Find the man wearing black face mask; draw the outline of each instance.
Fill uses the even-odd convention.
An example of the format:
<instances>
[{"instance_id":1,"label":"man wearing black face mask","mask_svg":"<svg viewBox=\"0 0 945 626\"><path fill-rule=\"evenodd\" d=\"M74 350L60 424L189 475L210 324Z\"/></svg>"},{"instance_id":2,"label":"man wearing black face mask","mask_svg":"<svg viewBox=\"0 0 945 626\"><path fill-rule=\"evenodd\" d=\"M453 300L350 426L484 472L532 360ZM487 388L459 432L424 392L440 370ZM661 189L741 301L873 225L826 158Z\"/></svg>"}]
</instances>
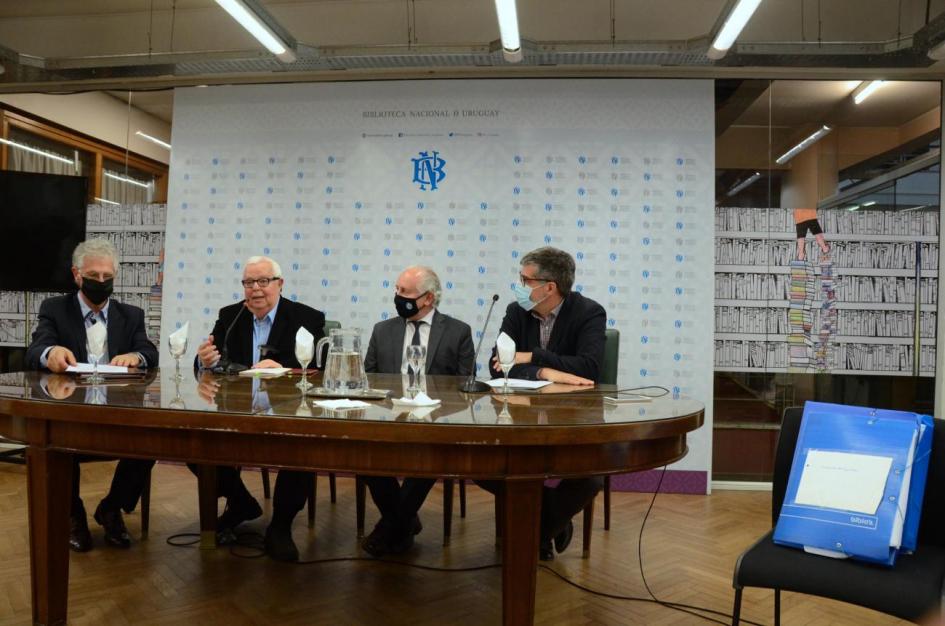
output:
<instances>
[{"instance_id":1,"label":"man wearing black face mask","mask_svg":"<svg viewBox=\"0 0 945 626\"><path fill-rule=\"evenodd\" d=\"M146 335L143 311L139 308L111 300L114 278L118 268L117 251L107 239L91 239L79 244L74 251L72 272L79 291L74 294L49 298L42 303L32 340L26 355L26 365L31 369L46 369L57 373L65 371L68 366L87 361L87 329L96 324L104 324L107 332L105 355L100 362L129 367L149 368L158 366L158 351ZM148 479L153 460L123 459L118 462L109 493L96 508L94 519L105 529L105 543L117 547L126 548L130 546L130 539L119 510L133 510ZM82 552L92 549L92 541L83 504L79 496L79 457L75 461L71 515L70 548Z\"/></svg>"},{"instance_id":2,"label":"man wearing black face mask","mask_svg":"<svg viewBox=\"0 0 945 626\"><path fill-rule=\"evenodd\" d=\"M465 323L439 312L436 308L440 298L441 286L437 275L429 267L416 266L405 269L398 277L395 288L394 305L399 317L380 322L374 327L365 359L366 372L409 374L404 354L408 345L423 345L427 350L425 373L433 375L469 376L474 366L475 353L470 327ZM436 480L407 477L401 486L394 477L364 477L373 498L383 517L363 543L364 549L375 556L404 552L413 545L413 536L421 530L417 513Z\"/></svg>"}]
</instances>

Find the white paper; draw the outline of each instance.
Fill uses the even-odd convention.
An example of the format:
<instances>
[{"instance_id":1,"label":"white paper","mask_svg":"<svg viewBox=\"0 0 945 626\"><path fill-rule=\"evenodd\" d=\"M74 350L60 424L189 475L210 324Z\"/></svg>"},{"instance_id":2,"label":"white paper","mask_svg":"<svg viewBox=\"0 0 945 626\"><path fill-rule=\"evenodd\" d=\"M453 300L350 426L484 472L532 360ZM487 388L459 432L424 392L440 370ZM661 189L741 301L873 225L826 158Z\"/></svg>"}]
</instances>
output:
<instances>
[{"instance_id":1,"label":"white paper","mask_svg":"<svg viewBox=\"0 0 945 626\"><path fill-rule=\"evenodd\" d=\"M124 366L118 366L106 364L100 364L96 367L99 374L124 374L128 373L128 367ZM82 374L89 374L93 373L93 364L79 363L75 366L68 366L66 372Z\"/></svg>"},{"instance_id":2,"label":"white paper","mask_svg":"<svg viewBox=\"0 0 945 626\"><path fill-rule=\"evenodd\" d=\"M850 511L874 516L881 501L892 462L892 457L811 449L807 454L795 500L795 504Z\"/></svg>"},{"instance_id":3,"label":"white paper","mask_svg":"<svg viewBox=\"0 0 945 626\"><path fill-rule=\"evenodd\" d=\"M335 400L317 400L312 403L317 406L332 410L367 407L371 406L370 404L359 400L341 399Z\"/></svg>"},{"instance_id":4,"label":"white paper","mask_svg":"<svg viewBox=\"0 0 945 626\"><path fill-rule=\"evenodd\" d=\"M300 327L296 334L295 355L300 363L311 362L314 355L314 336L303 327Z\"/></svg>"},{"instance_id":5,"label":"white paper","mask_svg":"<svg viewBox=\"0 0 945 626\"><path fill-rule=\"evenodd\" d=\"M410 406L415 407L432 407L440 404L442 400L430 398L425 392L420 392L412 399L406 397L396 398L392 398L391 400L394 405Z\"/></svg>"},{"instance_id":6,"label":"white paper","mask_svg":"<svg viewBox=\"0 0 945 626\"><path fill-rule=\"evenodd\" d=\"M514 361L516 349L514 340L504 332L503 332L497 337L496 344L497 355L500 363Z\"/></svg>"},{"instance_id":7,"label":"white paper","mask_svg":"<svg viewBox=\"0 0 945 626\"><path fill-rule=\"evenodd\" d=\"M172 353L177 353L179 354L186 350L189 331L189 321L183 324L180 328L173 332L168 337L169 345Z\"/></svg>"},{"instance_id":8,"label":"white paper","mask_svg":"<svg viewBox=\"0 0 945 626\"><path fill-rule=\"evenodd\" d=\"M249 377L272 378L281 376L290 371L290 368L252 368L239 372L239 376Z\"/></svg>"},{"instance_id":9,"label":"white paper","mask_svg":"<svg viewBox=\"0 0 945 626\"><path fill-rule=\"evenodd\" d=\"M107 331L104 324L94 324L86 330L87 338L87 347L89 352L93 354L102 355L104 354L104 348L107 337Z\"/></svg>"},{"instance_id":10,"label":"white paper","mask_svg":"<svg viewBox=\"0 0 945 626\"><path fill-rule=\"evenodd\" d=\"M551 381L541 380L536 381L513 378L509 378L508 383L510 388L519 389L539 389L550 384L552 384ZM506 379L502 378L496 378L491 380L485 381L491 388L502 388Z\"/></svg>"}]
</instances>

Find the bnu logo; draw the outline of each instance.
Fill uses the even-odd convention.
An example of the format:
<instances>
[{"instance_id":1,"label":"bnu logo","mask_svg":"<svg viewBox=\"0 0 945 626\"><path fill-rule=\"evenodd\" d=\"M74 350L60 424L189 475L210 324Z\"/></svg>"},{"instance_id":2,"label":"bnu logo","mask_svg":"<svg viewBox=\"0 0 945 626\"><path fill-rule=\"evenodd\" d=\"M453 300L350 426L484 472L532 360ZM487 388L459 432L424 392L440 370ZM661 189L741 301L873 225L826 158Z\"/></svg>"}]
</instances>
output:
<instances>
[{"instance_id":1,"label":"bnu logo","mask_svg":"<svg viewBox=\"0 0 945 626\"><path fill-rule=\"evenodd\" d=\"M436 190L439 183L445 179L446 173L443 169L446 163L444 159L440 158L438 151L432 151L432 157L430 151L419 151L419 158L412 158L413 168L413 178L412 182L419 184L421 190L427 190L427 185L429 185L429 190Z\"/></svg>"}]
</instances>

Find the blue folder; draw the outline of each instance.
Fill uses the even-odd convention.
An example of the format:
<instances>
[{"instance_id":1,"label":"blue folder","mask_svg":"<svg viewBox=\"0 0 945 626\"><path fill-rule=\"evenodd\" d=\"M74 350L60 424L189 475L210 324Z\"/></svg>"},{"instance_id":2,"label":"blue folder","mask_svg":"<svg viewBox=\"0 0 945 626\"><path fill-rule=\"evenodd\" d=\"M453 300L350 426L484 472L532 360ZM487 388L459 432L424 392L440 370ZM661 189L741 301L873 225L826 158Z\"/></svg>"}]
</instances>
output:
<instances>
[{"instance_id":1,"label":"blue folder","mask_svg":"<svg viewBox=\"0 0 945 626\"><path fill-rule=\"evenodd\" d=\"M915 550L931 448L933 421L929 415L814 402L806 402L805 408L783 506L775 528L774 542L782 545L812 549L889 566L893 565L899 551ZM814 451L841 452L892 458L877 510L868 513L797 503L798 490L809 453ZM901 541L893 541L896 517L903 515ZM899 502L904 480L909 476L908 495L905 507Z\"/></svg>"}]
</instances>

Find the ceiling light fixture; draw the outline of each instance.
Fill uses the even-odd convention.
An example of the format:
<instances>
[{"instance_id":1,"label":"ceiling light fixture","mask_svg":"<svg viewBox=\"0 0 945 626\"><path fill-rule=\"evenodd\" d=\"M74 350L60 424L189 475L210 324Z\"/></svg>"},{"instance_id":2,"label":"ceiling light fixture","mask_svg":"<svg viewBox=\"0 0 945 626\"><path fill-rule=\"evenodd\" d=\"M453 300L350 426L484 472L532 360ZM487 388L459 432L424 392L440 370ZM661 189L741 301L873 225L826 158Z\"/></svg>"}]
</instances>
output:
<instances>
[{"instance_id":1,"label":"ceiling light fixture","mask_svg":"<svg viewBox=\"0 0 945 626\"><path fill-rule=\"evenodd\" d=\"M133 178L125 177L109 172L105 172L104 175L109 178L130 184L145 188L150 188L151 184L142 182Z\"/></svg>"},{"instance_id":2,"label":"ceiling light fixture","mask_svg":"<svg viewBox=\"0 0 945 626\"><path fill-rule=\"evenodd\" d=\"M231 15L235 20L283 63L291 63L296 60L295 47L295 41L281 25L255 0L216 0L217 4Z\"/></svg>"},{"instance_id":3,"label":"ceiling light fixture","mask_svg":"<svg viewBox=\"0 0 945 626\"><path fill-rule=\"evenodd\" d=\"M69 159L56 154L37 149L29 146L5 139L0 138L0 143L8 145L14 148L42 156L43 157L72 165L76 165L74 159Z\"/></svg>"},{"instance_id":4,"label":"ceiling light fixture","mask_svg":"<svg viewBox=\"0 0 945 626\"><path fill-rule=\"evenodd\" d=\"M826 135L832 130L832 127L824 125L822 127L793 147L776 159L776 164L783 165L799 153L806 149Z\"/></svg>"},{"instance_id":5,"label":"ceiling light fixture","mask_svg":"<svg viewBox=\"0 0 945 626\"><path fill-rule=\"evenodd\" d=\"M860 205L853 205L847 208L847 210L851 212L858 210L860 207Z\"/></svg>"},{"instance_id":6,"label":"ceiling light fixture","mask_svg":"<svg viewBox=\"0 0 945 626\"><path fill-rule=\"evenodd\" d=\"M746 179L736 184L727 192L727 196L730 197L734 196L753 183L758 180L761 176L760 172L756 171Z\"/></svg>"},{"instance_id":7,"label":"ceiling light fixture","mask_svg":"<svg viewBox=\"0 0 945 626\"><path fill-rule=\"evenodd\" d=\"M872 206L876 204L878 202L874 201L868 201L870 202L865 202L861 205L864 207Z\"/></svg>"},{"instance_id":8,"label":"ceiling light fixture","mask_svg":"<svg viewBox=\"0 0 945 626\"><path fill-rule=\"evenodd\" d=\"M855 104L859 105L886 83L882 80L874 80L872 81L863 81L852 93Z\"/></svg>"},{"instance_id":9,"label":"ceiling light fixture","mask_svg":"<svg viewBox=\"0 0 945 626\"><path fill-rule=\"evenodd\" d=\"M761 0L739 0L726 19L707 52L708 58L715 60L722 59L735 42L741 32L760 4Z\"/></svg>"},{"instance_id":10,"label":"ceiling light fixture","mask_svg":"<svg viewBox=\"0 0 945 626\"><path fill-rule=\"evenodd\" d=\"M102 198L100 197L95 197L94 200L95 200L102 203L113 205L119 205L120 207L120 203Z\"/></svg>"},{"instance_id":11,"label":"ceiling light fixture","mask_svg":"<svg viewBox=\"0 0 945 626\"><path fill-rule=\"evenodd\" d=\"M140 131L136 131L136 135L141 137L158 145L167 149L167 150L171 150L172 147L170 143L164 141L143 132L139 130Z\"/></svg>"},{"instance_id":12,"label":"ceiling light fixture","mask_svg":"<svg viewBox=\"0 0 945 626\"><path fill-rule=\"evenodd\" d=\"M495 0L495 4L504 58L507 62L514 63L520 62L523 57L521 46L516 4L516 0Z\"/></svg>"}]
</instances>

